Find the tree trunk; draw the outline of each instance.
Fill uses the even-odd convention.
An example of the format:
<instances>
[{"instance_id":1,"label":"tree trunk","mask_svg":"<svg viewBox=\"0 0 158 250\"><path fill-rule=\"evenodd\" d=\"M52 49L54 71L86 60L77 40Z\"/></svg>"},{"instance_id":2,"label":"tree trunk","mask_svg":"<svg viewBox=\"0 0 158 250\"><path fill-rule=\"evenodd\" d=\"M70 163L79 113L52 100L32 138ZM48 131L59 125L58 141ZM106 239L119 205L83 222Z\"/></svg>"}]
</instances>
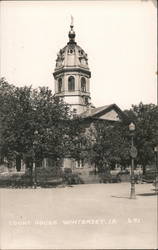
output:
<instances>
[{"instance_id":1,"label":"tree trunk","mask_svg":"<svg viewBox=\"0 0 158 250\"><path fill-rule=\"evenodd\" d=\"M142 165L143 175L147 174L146 173L146 165Z\"/></svg>"},{"instance_id":2,"label":"tree trunk","mask_svg":"<svg viewBox=\"0 0 158 250\"><path fill-rule=\"evenodd\" d=\"M21 157L22 156L18 155L16 157L16 168L17 172L20 172L21 170Z\"/></svg>"},{"instance_id":3,"label":"tree trunk","mask_svg":"<svg viewBox=\"0 0 158 250\"><path fill-rule=\"evenodd\" d=\"M26 169L29 170L29 173L31 185L33 185L33 163L31 159L26 159Z\"/></svg>"},{"instance_id":4,"label":"tree trunk","mask_svg":"<svg viewBox=\"0 0 158 250\"><path fill-rule=\"evenodd\" d=\"M95 165L95 176L97 173L96 167L97 169L96 162Z\"/></svg>"}]
</instances>

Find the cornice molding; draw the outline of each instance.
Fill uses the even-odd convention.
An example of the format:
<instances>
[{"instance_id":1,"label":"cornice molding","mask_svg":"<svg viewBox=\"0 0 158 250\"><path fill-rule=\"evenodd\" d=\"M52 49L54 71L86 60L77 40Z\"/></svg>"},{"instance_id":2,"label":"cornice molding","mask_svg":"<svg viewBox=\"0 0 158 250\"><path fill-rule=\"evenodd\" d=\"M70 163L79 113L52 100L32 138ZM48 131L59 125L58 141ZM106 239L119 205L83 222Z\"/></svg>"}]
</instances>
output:
<instances>
[{"instance_id":1,"label":"cornice molding","mask_svg":"<svg viewBox=\"0 0 158 250\"><path fill-rule=\"evenodd\" d=\"M62 73L67 73L71 72L84 73L88 75L90 78L91 76L91 72L89 70L81 68L79 68L73 67L75 68L64 68L57 70L53 73L54 78L58 75Z\"/></svg>"}]
</instances>

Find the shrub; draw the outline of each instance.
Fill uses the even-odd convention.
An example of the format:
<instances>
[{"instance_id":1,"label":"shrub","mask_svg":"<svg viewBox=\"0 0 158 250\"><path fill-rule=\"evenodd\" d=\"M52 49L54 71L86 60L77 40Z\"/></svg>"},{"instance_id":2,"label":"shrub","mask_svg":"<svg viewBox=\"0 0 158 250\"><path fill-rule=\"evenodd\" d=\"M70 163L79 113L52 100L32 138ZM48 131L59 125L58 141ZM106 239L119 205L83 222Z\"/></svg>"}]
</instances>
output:
<instances>
[{"instance_id":1,"label":"shrub","mask_svg":"<svg viewBox=\"0 0 158 250\"><path fill-rule=\"evenodd\" d=\"M79 175L79 173L72 173L72 170L68 168L66 169L64 169L63 177L63 181L68 185L84 184L84 182Z\"/></svg>"}]
</instances>

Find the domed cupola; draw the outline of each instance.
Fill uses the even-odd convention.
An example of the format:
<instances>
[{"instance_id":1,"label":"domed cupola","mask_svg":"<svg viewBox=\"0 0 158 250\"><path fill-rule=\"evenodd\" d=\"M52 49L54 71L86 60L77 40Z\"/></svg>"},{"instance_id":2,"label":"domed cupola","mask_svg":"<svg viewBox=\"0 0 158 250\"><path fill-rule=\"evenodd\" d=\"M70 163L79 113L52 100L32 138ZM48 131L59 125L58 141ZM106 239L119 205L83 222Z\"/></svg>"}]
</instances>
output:
<instances>
[{"instance_id":1,"label":"domed cupola","mask_svg":"<svg viewBox=\"0 0 158 250\"><path fill-rule=\"evenodd\" d=\"M55 81L55 96L57 96L72 107L72 110L78 114L83 112L89 107L90 103L90 84L89 80L91 76L91 73L88 66L88 59L87 55L83 49L80 46L79 47L75 41L76 34L75 34L73 22L73 18L72 17L69 34L68 32L69 41L65 47L58 52L57 56L55 69L53 74Z\"/></svg>"}]
</instances>

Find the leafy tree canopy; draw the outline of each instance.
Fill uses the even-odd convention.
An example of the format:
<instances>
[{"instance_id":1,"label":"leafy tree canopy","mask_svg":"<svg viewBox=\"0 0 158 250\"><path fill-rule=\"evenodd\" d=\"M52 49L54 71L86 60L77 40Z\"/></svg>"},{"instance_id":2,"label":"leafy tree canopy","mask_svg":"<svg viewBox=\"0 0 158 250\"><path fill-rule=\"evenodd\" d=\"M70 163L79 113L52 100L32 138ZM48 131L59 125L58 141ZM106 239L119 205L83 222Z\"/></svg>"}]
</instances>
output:
<instances>
[{"instance_id":1,"label":"leafy tree canopy","mask_svg":"<svg viewBox=\"0 0 158 250\"><path fill-rule=\"evenodd\" d=\"M1 155L6 156L9 160L9 158L13 158L17 155L21 155L21 157L28 156L33 157L33 153L36 148L36 154L42 158L48 156L52 157L57 158L62 156L64 151L63 142L64 134L67 134L68 127L64 127L62 124L62 121L70 119L69 110L68 106L62 102L55 99L50 89L46 87L41 87L33 90L31 86L27 87L18 87L8 84L3 77L0 81L0 149ZM37 130L38 134L34 132Z\"/></svg>"},{"instance_id":2,"label":"leafy tree canopy","mask_svg":"<svg viewBox=\"0 0 158 250\"><path fill-rule=\"evenodd\" d=\"M129 117L135 124L136 125L136 129L134 135L134 139L135 147L136 145L138 151L137 162L143 166L145 173L145 166L148 164L152 164L154 161L154 148L158 143L158 106L157 106L153 104L145 104L141 103L138 105L132 105L132 109L124 111L126 112L126 113Z\"/></svg>"},{"instance_id":3,"label":"leafy tree canopy","mask_svg":"<svg viewBox=\"0 0 158 250\"><path fill-rule=\"evenodd\" d=\"M96 164L96 165L100 170L102 169L104 165L110 166L111 168L115 166L116 163L120 163L120 164L124 165L128 164L130 159L129 154L129 150L130 144L127 138L127 134L128 132L127 127L128 126L122 123L115 123L115 122L110 124L106 121L101 121L103 122L97 121L99 122L94 123L93 136L93 144L91 154L91 161Z\"/></svg>"},{"instance_id":4,"label":"leafy tree canopy","mask_svg":"<svg viewBox=\"0 0 158 250\"><path fill-rule=\"evenodd\" d=\"M119 163L123 166L130 165L130 158L131 136L128 125L130 125L123 122L117 122L110 124L107 122L100 122L100 121L94 124L94 128L96 128L92 131L93 139L93 145L90 158L92 162L93 162L97 165L103 166L104 163L108 164L112 166L116 163ZM154 148L158 143L158 106L151 104L145 104L141 103L138 105L132 105L132 109L123 111L129 118L129 123L132 122L135 124L136 128L133 134L134 138L134 144L137 149L138 153L135 163L142 165L144 174L146 169L146 165L152 165L154 162Z\"/></svg>"}]
</instances>

